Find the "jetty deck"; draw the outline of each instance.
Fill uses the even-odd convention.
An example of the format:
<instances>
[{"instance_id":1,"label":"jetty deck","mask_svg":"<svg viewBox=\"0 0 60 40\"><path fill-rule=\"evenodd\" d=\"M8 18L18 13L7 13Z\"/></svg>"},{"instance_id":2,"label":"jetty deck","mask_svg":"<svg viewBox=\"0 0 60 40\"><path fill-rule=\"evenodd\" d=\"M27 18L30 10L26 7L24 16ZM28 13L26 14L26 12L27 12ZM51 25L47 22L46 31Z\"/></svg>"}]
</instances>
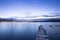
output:
<instances>
[{"instance_id":1,"label":"jetty deck","mask_svg":"<svg viewBox=\"0 0 60 40\"><path fill-rule=\"evenodd\" d=\"M47 33L46 35L46 30L44 29L42 25L39 26L36 36L36 39L34 40L49 40Z\"/></svg>"}]
</instances>

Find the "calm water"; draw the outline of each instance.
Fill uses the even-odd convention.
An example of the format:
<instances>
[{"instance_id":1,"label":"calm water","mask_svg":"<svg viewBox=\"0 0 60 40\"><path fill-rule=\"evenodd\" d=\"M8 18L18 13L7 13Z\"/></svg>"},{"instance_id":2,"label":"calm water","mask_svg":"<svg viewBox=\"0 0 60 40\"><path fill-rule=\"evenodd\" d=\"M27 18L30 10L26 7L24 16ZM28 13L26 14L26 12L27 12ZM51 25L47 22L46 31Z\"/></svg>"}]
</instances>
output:
<instances>
[{"instance_id":1,"label":"calm water","mask_svg":"<svg viewBox=\"0 0 60 40\"><path fill-rule=\"evenodd\" d=\"M0 40L35 40L35 36L38 30L39 26L39 25L43 25L44 29L45 29L48 36L50 40L60 40L60 22L0 22ZM51 25L52 25L52 26L51 27Z\"/></svg>"}]
</instances>

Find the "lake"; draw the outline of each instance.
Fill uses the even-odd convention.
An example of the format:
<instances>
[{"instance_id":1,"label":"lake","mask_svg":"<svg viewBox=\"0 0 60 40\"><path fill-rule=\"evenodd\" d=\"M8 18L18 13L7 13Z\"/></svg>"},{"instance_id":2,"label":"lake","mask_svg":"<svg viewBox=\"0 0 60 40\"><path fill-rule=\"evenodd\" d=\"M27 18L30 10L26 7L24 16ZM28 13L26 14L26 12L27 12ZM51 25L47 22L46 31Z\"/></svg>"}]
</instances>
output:
<instances>
[{"instance_id":1,"label":"lake","mask_svg":"<svg viewBox=\"0 0 60 40\"><path fill-rule=\"evenodd\" d=\"M50 40L60 40L60 22L0 22L0 40L35 40L36 34L40 25L43 25L44 30L45 29L48 36Z\"/></svg>"}]
</instances>

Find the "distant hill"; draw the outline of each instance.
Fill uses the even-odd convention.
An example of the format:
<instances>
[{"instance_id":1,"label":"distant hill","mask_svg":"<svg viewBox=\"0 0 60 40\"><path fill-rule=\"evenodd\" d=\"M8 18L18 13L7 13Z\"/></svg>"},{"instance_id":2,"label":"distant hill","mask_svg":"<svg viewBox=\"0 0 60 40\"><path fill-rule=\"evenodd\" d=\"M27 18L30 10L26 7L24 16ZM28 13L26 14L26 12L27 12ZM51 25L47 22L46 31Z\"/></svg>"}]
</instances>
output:
<instances>
[{"instance_id":1,"label":"distant hill","mask_svg":"<svg viewBox=\"0 0 60 40\"><path fill-rule=\"evenodd\" d=\"M0 22L5 21L10 21L21 22L60 22L60 18L53 18L49 19L43 18L45 19L41 18L43 19L27 19L29 20L22 19L10 18L0 18Z\"/></svg>"},{"instance_id":2,"label":"distant hill","mask_svg":"<svg viewBox=\"0 0 60 40\"><path fill-rule=\"evenodd\" d=\"M45 21L49 22L60 22L60 18L55 18L57 19L51 19Z\"/></svg>"},{"instance_id":3,"label":"distant hill","mask_svg":"<svg viewBox=\"0 0 60 40\"><path fill-rule=\"evenodd\" d=\"M0 18L0 22L3 21L14 21L16 19L12 18Z\"/></svg>"},{"instance_id":4,"label":"distant hill","mask_svg":"<svg viewBox=\"0 0 60 40\"><path fill-rule=\"evenodd\" d=\"M60 18L56 18L52 19L37 19L31 21L33 22L60 22Z\"/></svg>"}]
</instances>

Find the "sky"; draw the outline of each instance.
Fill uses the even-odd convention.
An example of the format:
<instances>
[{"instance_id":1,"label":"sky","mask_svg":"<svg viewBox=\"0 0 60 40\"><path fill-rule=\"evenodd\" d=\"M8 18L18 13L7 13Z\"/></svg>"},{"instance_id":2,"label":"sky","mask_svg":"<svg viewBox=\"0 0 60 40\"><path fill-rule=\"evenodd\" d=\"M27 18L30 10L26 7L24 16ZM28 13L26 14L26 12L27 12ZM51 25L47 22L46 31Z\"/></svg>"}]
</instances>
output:
<instances>
[{"instance_id":1,"label":"sky","mask_svg":"<svg viewBox=\"0 0 60 40\"><path fill-rule=\"evenodd\" d=\"M55 14L60 15L60 0L0 0L0 17L23 17L36 16L47 15L51 15Z\"/></svg>"}]
</instances>

